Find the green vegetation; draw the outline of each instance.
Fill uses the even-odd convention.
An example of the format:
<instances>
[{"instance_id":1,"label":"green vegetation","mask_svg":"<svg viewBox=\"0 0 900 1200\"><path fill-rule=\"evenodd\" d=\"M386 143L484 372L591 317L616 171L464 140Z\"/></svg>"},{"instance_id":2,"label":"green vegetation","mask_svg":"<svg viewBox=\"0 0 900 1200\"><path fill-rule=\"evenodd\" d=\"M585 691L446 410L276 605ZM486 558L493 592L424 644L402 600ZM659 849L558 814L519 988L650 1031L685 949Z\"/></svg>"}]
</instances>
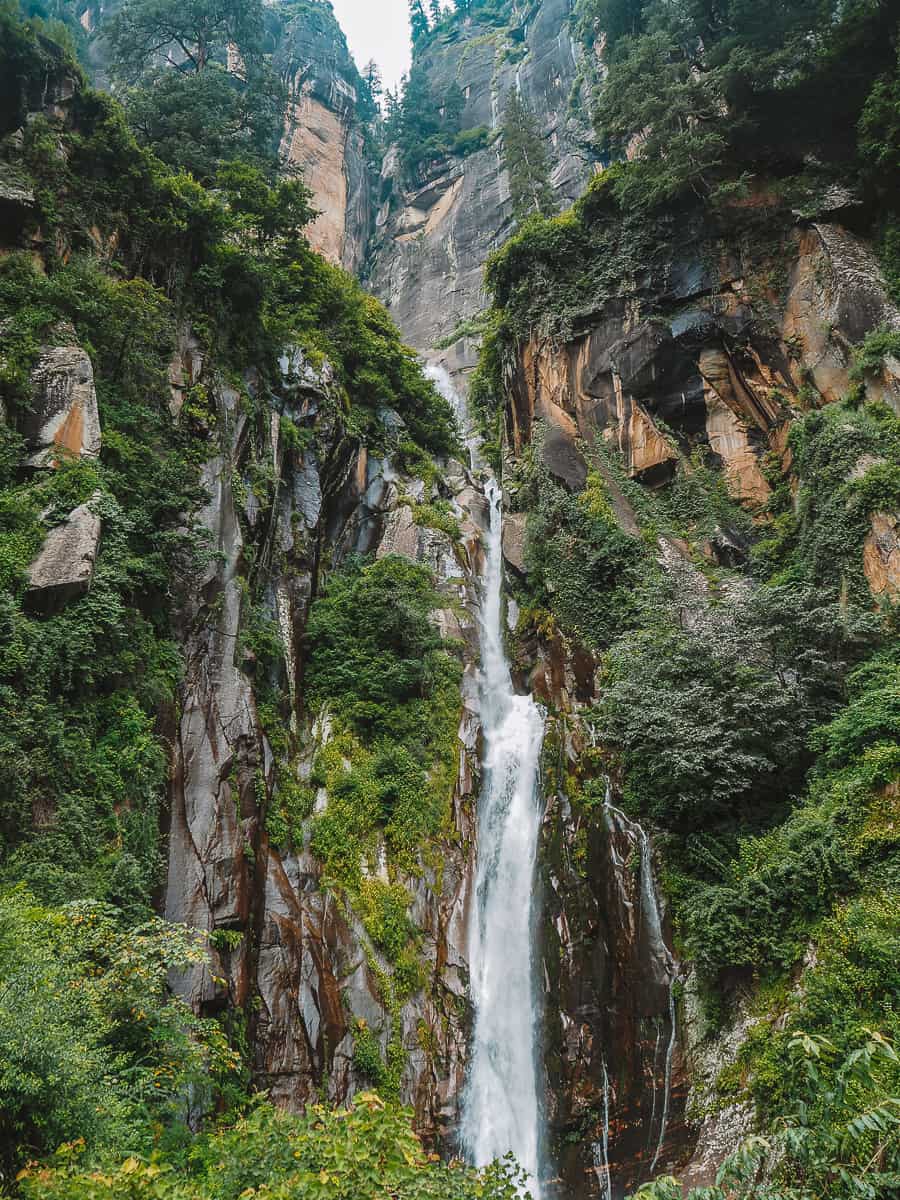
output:
<instances>
[{"instance_id":1,"label":"green vegetation","mask_svg":"<svg viewBox=\"0 0 900 1200\"><path fill-rule=\"evenodd\" d=\"M618 194L630 204L650 206L686 191L707 197L721 178L738 174L745 164L775 172L798 163L798 147L845 171L855 152L860 121L863 137L861 148L868 165L884 178L895 164L897 17L889 4L876 2L845 5L836 0L811 5L803 0L764 0L751 6L735 0L718 5L702 4L673 5L657 0L579 0L578 27L589 45L604 32L603 54L608 69L596 88L596 125L612 151L619 156L632 138L639 136L637 161L616 183Z\"/></svg>"},{"instance_id":2,"label":"green vegetation","mask_svg":"<svg viewBox=\"0 0 900 1200\"><path fill-rule=\"evenodd\" d=\"M263 57L264 11L261 1L236 0L210 4L209 0L128 0L111 21L106 32L114 76L125 90L122 95L132 127L160 158L175 168L188 170L204 183L213 180L222 161L252 162L274 176L278 166L277 147L283 123L286 93ZM239 67L228 59L235 53L241 57Z\"/></svg>"},{"instance_id":3,"label":"green vegetation","mask_svg":"<svg viewBox=\"0 0 900 1200\"><path fill-rule=\"evenodd\" d=\"M788 1110L773 1136L753 1136L724 1161L713 1187L691 1190L690 1200L805 1200L812 1195L823 1200L874 1200L894 1194L900 1165L898 1148L900 1061L891 1043L876 1032L865 1030L842 1053L826 1038L801 1032L787 1034L779 1084L792 1096ZM639 1189L633 1200L678 1200L684 1193L680 1182L667 1177Z\"/></svg>"},{"instance_id":4,"label":"green vegetation","mask_svg":"<svg viewBox=\"0 0 900 1200\"><path fill-rule=\"evenodd\" d=\"M78 1141L112 1154L151 1153L158 1129L184 1119L185 1095L190 1088L200 1109L215 1088L241 1064L217 1022L196 1017L187 1004L170 996L166 977L172 969L203 968L207 956L198 936L154 918L139 926L129 924L116 908L87 901L48 910L22 888L0 895L0 1160L7 1179L30 1159L51 1155L62 1143Z\"/></svg>"},{"instance_id":5,"label":"green vegetation","mask_svg":"<svg viewBox=\"0 0 900 1200\"><path fill-rule=\"evenodd\" d=\"M413 45L413 65L395 94L389 90L385 95L384 120L380 133L385 145L398 144L407 181L413 185L424 183L430 174L446 166L449 158L463 158L489 145L494 134L487 126L464 127L462 123L466 100L457 78L435 91L431 81L429 52L444 34L455 39L463 21L473 20L490 31L496 29L498 50L501 45L500 34L506 32L513 5L507 0L456 0L453 9L435 2L428 5L421 0L410 0L410 21ZM469 45L479 45L484 37L493 42L495 36L491 32L470 38ZM528 12L516 14L519 21L528 20Z\"/></svg>"},{"instance_id":6,"label":"green vegetation","mask_svg":"<svg viewBox=\"0 0 900 1200\"><path fill-rule=\"evenodd\" d=\"M378 1200L387 1195L400 1200L515 1200L519 1193L519 1174L508 1164L497 1164L480 1171L457 1164L447 1166L426 1153L410 1128L413 1112L382 1102L376 1095L364 1093L356 1097L349 1111L334 1111L316 1105L302 1118L281 1113L259 1102L240 1120L196 1139L185 1161L177 1165L132 1155L120 1163L93 1170L80 1162L80 1146L68 1147L50 1168L30 1168L19 1182L25 1200L170 1200L286 1200L300 1196L314 1200Z\"/></svg>"},{"instance_id":7,"label":"green vegetation","mask_svg":"<svg viewBox=\"0 0 900 1200\"><path fill-rule=\"evenodd\" d=\"M409 76L403 83L402 97L389 101L384 135L387 141L399 145L404 169L412 182L425 177L429 169L452 155L463 157L484 147L488 142L490 131L485 127L464 129L461 122L466 100L459 85L454 81L442 95L433 93L427 70L415 62Z\"/></svg>"},{"instance_id":8,"label":"green vegetation","mask_svg":"<svg viewBox=\"0 0 900 1200\"><path fill-rule=\"evenodd\" d=\"M769 507L774 520L752 551L759 574L772 573L777 580L797 580L833 588L837 582L859 603L868 602L869 592L862 570L861 544L870 529L870 515L879 509L894 510L900 497L900 422L886 406L874 403L859 404L857 397L811 412L792 426L789 443L800 488L792 497L785 482L774 492ZM856 363L871 362L872 346L881 354L882 335L877 335L859 355Z\"/></svg>"},{"instance_id":9,"label":"green vegetation","mask_svg":"<svg viewBox=\"0 0 900 1200\"><path fill-rule=\"evenodd\" d=\"M621 531L608 504L598 503L597 476L592 489L576 497L554 481L546 470L532 470L516 500L529 511L525 555L529 581L529 603L539 608L552 608L562 625L587 645L598 648L606 646L635 618L634 594L648 565L645 546Z\"/></svg>"},{"instance_id":10,"label":"green vegetation","mask_svg":"<svg viewBox=\"0 0 900 1200\"><path fill-rule=\"evenodd\" d=\"M455 780L456 740L459 720L461 665L431 624L430 613L439 602L427 568L397 557L387 557L367 566L358 566L333 576L324 595L312 605L308 628L310 651L307 672L308 704L329 710L345 732L322 751L318 768L329 789L329 808L314 822L313 845L335 882L359 892L364 855L372 859L380 832L384 834L394 864L414 870L420 851L443 830Z\"/></svg>"}]
</instances>

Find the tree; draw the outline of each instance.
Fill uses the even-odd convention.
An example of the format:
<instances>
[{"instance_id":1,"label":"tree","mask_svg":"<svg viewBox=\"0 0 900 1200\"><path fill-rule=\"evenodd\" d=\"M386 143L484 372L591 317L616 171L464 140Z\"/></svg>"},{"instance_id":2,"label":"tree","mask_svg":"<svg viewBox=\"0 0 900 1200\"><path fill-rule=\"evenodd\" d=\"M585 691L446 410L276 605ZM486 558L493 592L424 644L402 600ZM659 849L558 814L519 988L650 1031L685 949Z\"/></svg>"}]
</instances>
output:
<instances>
[{"instance_id":1,"label":"tree","mask_svg":"<svg viewBox=\"0 0 900 1200\"><path fill-rule=\"evenodd\" d=\"M221 57L229 45L234 45L245 60L259 54L263 27L263 8L261 0L129 0L112 21L107 37L112 51L114 73L133 83L150 67L164 62L183 71L200 72L206 69L219 53Z\"/></svg>"},{"instance_id":2,"label":"tree","mask_svg":"<svg viewBox=\"0 0 900 1200\"><path fill-rule=\"evenodd\" d=\"M216 63L201 72L186 73L166 67L146 72L139 85L128 89L122 97L131 125L162 160L174 168L188 171L204 184L213 182L220 163L239 159L256 165L273 181L278 169L277 145L284 112L284 95L277 79L264 67L251 67L244 79L228 72Z\"/></svg>"},{"instance_id":3,"label":"tree","mask_svg":"<svg viewBox=\"0 0 900 1200\"><path fill-rule=\"evenodd\" d=\"M381 110L381 98L383 94L383 85L381 71L378 65L374 60L370 60L366 65L362 73L362 89L359 107L362 120L368 122L376 120Z\"/></svg>"},{"instance_id":4,"label":"tree","mask_svg":"<svg viewBox=\"0 0 900 1200\"><path fill-rule=\"evenodd\" d=\"M514 216L520 221L534 213L550 217L555 211L556 206L550 181L547 155L534 115L523 101L517 88L512 88L507 98L503 128L503 156L504 166L509 176L510 188Z\"/></svg>"},{"instance_id":5,"label":"tree","mask_svg":"<svg viewBox=\"0 0 900 1200\"><path fill-rule=\"evenodd\" d=\"M440 0L430 0L430 15L432 27L436 27L442 20L442 13L440 4Z\"/></svg>"},{"instance_id":6,"label":"tree","mask_svg":"<svg viewBox=\"0 0 900 1200\"><path fill-rule=\"evenodd\" d=\"M128 86L122 97L133 125L161 158L174 167L189 171L204 183L214 180L218 162L241 158L267 169L271 179L278 169L277 150L286 99L283 87L262 56L263 9L260 0L186 0L129 0L111 24L108 39L112 54L111 72L120 85Z\"/></svg>"},{"instance_id":7,"label":"tree","mask_svg":"<svg viewBox=\"0 0 900 1200\"><path fill-rule=\"evenodd\" d=\"M858 121L876 78L881 82L866 123L887 133L887 137L864 130L870 159L890 151L890 80L896 56L896 16L891 5L875 0L848 4L841 0L759 0L751 5L742 0L669 4L659 0L580 0L579 13L582 36L593 43L602 29L607 70L596 91L595 125L614 153L636 159L635 168L619 178L616 191L627 205L653 205L689 189L701 197L709 192L726 166L763 160L800 162L805 152L839 162L853 153Z\"/></svg>"},{"instance_id":8,"label":"tree","mask_svg":"<svg viewBox=\"0 0 900 1200\"><path fill-rule=\"evenodd\" d=\"M423 4L423 0L410 0L409 7L411 35L414 48L429 35L430 29L429 22Z\"/></svg>"},{"instance_id":9,"label":"tree","mask_svg":"<svg viewBox=\"0 0 900 1200\"><path fill-rule=\"evenodd\" d=\"M123 1151L153 1144L152 1120L169 1120L182 1109L185 1092L193 1089L198 1100L211 1092L215 1070L231 1070L238 1064L216 1022L197 1018L187 1004L168 995L167 973L206 963L207 955L199 936L155 918L144 926L128 928L114 907L87 902L46 910L22 887L0 897L0 1157L5 1175L31 1156L52 1153L63 1142L83 1137L95 1150Z\"/></svg>"}]
</instances>

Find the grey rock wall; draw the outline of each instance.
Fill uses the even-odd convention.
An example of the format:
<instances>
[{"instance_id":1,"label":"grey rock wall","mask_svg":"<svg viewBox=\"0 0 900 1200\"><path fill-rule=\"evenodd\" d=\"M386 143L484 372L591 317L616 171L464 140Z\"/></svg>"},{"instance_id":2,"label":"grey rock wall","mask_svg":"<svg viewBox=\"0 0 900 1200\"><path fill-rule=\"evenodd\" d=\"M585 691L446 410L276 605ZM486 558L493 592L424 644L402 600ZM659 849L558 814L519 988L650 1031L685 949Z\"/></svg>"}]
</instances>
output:
<instances>
[{"instance_id":1,"label":"grey rock wall","mask_svg":"<svg viewBox=\"0 0 900 1200\"><path fill-rule=\"evenodd\" d=\"M405 1059L400 1097L415 1109L418 1129L430 1140L453 1145L464 1076L469 1019L465 934L474 838L473 811L478 779L479 726L475 672L482 510L474 482L460 466L448 467L437 486L452 505L462 532L460 541L414 523L408 498L429 499L431 485L402 476L388 458L375 458L344 432L328 369L312 371L299 353L285 356L282 394L271 398L271 418L250 422L233 389L217 386L219 449L203 469L208 502L198 517L213 553L201 577L184 579L179 624L186 660L173 765L166 916L214 933L213 972L200 969L181 978L178 988L201 1013L241 1007L248 1015L255 1079L279 1102L296 1111L322 1096L337 1104L372 1083L353 1066L356 1034L361 1020L386 1054L398 1021ZM395 1010L378 977L390 969L343 895L327 887L308 845L281 851L269 842L264 820L273 785L273 755L258 715L253 664L239 648L246 593L240 574L249 554L262 567L267 601L280 626L301 762L308 768L330 735L328 716L305 713L302 686L305 625L311 597L321 584L323 562L337 568L351 554L400 554L429 566L447 603L433 617L444 633L460 640L465 663L458 777L452 804L452 826L436 859L391 877L412 895L411 918L419 931L425 985ZM254 462L272 463L279 482L274 513L263 513L246 485ZM279 412L313 434L309 450L288 449L279 442Z\"/></svg>"},{"instance_id":2,"label":"grey rock wall","mask_svg":"<svg viewBox=\"0 0 900 1200\"><path fill-rule=\"evenodd\" d=\"M370 270L371 289L383 300L408 341L423 354L441 358L456 374L474 366L478 342L462 336L440 353L438 346L485 307L482 280L485 260L513 231L509 184L497 141L467 158L450 160L420 187L412 187L402 177L397 154L388 154L383 165ZM502 29L471 19L451 33L440 35L429 45L422 60L437 95L455 80L467 97L461 125L465 129L486 125L495 135L500 131L507 94L516 86L540 125L552 170L552 182L561 210L580 195L595 169L585 92L579 86L580 49L568 27L574 0L545 0L537 6L511 5L510 24Z\"/></svg>"}]
</instances>

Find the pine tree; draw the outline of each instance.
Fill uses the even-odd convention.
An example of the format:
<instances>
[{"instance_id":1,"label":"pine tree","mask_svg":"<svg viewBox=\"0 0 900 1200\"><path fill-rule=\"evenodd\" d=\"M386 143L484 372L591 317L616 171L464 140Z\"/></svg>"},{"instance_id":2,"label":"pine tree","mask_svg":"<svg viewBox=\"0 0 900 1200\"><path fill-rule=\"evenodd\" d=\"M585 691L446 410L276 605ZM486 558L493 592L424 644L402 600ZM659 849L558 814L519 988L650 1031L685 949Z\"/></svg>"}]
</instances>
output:
<instances>
[{"instance_id":1,"label":"pine tree","mask_svg":"<svg viewBox=\"0 0 900 1200\"><path fill-rule=\"evenodd\" d=\"M430 13L432 28L436 27L442 21L442 14L440 0L431 0L430 5Z\"/></svg>"},{"instance_id":2,"label":"pine tree","mask_svg":"<svg viewBox=\"0 0 900 1200\"><path fill-rule=\"evenodd\" d=\"M380 69L374 60L369 60L362 73L362 91L359 107L363 121L373 121L381 114L381 98L383 94L382 78Z\"/></svg>"},{"instance_id":3,"label":"pine tree","mask_svg":"<svg viewBox=\"0 0 900 1200\"><path fill-rule=\"evenodd\" d=\"M509 177L513 214L519 222L535 212L548 217L557 210L552 188L546 151L534 116L514 86L507 97L503 127L503 155L504 165Z\"/></svg>"},{"instance_id":4,"label":"pine tree","mask_svg":"<svg viewBox=\"0 0 900 1200\"><path fill-rule=\"evenodd\" d=\"M414 47L427 36L430 31L429 22L423 4L423 0L409 0L410 23L412 39Z\"/></svg>"}]
</instances>

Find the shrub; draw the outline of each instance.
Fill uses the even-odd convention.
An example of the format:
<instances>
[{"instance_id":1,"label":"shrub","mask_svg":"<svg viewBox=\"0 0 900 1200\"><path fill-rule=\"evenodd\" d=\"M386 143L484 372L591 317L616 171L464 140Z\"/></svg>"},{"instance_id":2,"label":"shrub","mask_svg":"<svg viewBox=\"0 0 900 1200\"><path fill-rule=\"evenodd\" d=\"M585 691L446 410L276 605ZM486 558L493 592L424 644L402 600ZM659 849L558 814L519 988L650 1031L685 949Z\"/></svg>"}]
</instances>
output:
<instances>
[{"instance_id":1,"label":"shrub","mask_svg":"<svg viewBox=\"0 0 900 1200\"><path fill-rule=\"evenodd\" d=\"M191 1152L189 1170L175 1170L166 1163L132 1157L97 1172L79 1164L77 1147L52 1168L28 1170L19 1183L26 1200L213 1200L236 1200L258 1196L281 1200L301 1196L316 1200L379 1200L388 1195L398 1200L517 1200L521 1181L517 1170L509 1162L475 1170L458 1163L447 1165L426 1154L411 1128L412 1112L384 1102L372 1093L361 1093L346 1111L312 1105L304 1117L289 1115L260 1100L244 1118L200 1139Z\"/></svg>"}]
</instances>

